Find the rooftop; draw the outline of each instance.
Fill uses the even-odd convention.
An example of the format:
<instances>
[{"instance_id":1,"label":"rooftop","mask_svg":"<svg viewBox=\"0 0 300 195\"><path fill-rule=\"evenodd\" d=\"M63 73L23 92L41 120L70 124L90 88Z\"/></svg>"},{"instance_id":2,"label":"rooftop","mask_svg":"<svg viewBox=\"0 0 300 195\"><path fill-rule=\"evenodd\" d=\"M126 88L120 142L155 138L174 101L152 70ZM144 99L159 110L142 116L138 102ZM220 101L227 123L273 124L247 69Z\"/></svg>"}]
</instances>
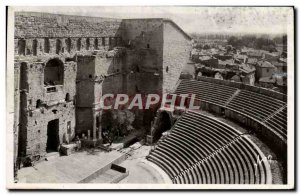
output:
<instances>
[{"instance_id":1,"label":"rooftop","mask_svg":"<svg viewBox=\"0 0 300 195\"><path fill-rule=\"evenodd\" d=\"M269 68L267 67L271 68L274 68L274 65L267 61L263 61L265 60L261 61L258 61L257 65L260 67Z\"/></svg>"}]
</instances>

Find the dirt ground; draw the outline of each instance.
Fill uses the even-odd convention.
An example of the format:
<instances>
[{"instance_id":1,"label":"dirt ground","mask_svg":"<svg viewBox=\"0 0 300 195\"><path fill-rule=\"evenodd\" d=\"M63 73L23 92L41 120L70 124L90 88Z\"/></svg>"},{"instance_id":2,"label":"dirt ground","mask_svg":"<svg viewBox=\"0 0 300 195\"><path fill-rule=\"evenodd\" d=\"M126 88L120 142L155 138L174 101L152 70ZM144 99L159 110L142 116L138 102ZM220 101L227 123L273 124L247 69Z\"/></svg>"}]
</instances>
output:
<instances>
[{"instance_id":1,"label":"dirt ground","mask_svg":"<svg viewBox=\"0 0 300 195\"><path fill-rule=\"evenodd\" d=\"M133 149L129 152L130 154L126 160L120 164L122 166L129 170L129 175L121 181L118 183L128 183L135 184L139 183L148 184L150 183L155 184L155 183L160 184L165 183L165 182L162 176L159 172L159 171L155 169L147 163L145 163L145 156L147 156L148 155L150 150L150 146L143 145Z\"/></svg>"}]
</instances>

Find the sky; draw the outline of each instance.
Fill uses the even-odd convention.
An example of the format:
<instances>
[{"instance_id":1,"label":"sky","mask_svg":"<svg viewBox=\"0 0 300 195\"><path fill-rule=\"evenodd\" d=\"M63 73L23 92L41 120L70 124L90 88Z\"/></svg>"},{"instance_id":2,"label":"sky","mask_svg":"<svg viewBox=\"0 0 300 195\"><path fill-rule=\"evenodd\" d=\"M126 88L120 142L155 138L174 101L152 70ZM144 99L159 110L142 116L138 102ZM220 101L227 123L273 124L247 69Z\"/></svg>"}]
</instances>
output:
<instances>
[{"instance_id":1,"label":"sky","mask_svg":"<svg viewBox=\"0 0 300 195\"><path fill-rule=\"evenodd\" d=\"M127 6L119 7L98 7L92 6L94 7L13 7L17 11L29 11L55 13L73 15L89 16L115 18L166 18L171 19L181 27L185 31L188 33L253 33L276 34L286 33L288 22L293 22L287 20L288 13L288 8L276 7L187 7L170 6L158 7L125 7Z\"/></svg>"}]
</instances>

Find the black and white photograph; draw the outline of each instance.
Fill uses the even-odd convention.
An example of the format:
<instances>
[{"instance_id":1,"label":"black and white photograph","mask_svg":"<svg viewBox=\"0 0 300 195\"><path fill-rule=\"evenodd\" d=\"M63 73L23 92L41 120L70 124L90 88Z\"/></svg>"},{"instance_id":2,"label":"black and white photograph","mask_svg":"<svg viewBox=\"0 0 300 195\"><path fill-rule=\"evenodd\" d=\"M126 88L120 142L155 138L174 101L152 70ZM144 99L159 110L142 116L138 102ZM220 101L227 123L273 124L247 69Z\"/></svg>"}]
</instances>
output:
<instances>
[{"instance_id":1,"label":"black and white photograph","mask_svg":"<svg viewBox=\"0 0 300 195\"><path fill-rule=\"evenodd\" d=\"M295 83L294 46L294 6L185 6L7 6L7 21L6 110L7 116L6 139L7 143L6 176L8 189L192 189L226 189L278 189L287 190L295 188L295 155L294 88Z\"/></svg>"}]
</instances>

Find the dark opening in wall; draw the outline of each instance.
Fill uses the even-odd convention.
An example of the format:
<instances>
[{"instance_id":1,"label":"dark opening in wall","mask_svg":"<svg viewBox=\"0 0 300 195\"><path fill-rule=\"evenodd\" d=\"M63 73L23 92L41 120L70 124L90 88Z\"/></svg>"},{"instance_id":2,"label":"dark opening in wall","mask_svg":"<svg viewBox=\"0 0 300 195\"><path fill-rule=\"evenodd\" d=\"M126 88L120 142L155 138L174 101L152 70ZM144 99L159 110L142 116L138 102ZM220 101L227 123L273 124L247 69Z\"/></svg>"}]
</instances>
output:
<instances>
[{"instance_id":1,"label":"dark opening in wall","mask_svg":"<svg viewBox=\"0 0 300 195\"><path fill-rule=\"evenodd\" d=\"M72 39L68 38L65 40L66 44L66 48L68 53L72 52L71 51L71 40Z\"/></svg>"},{"instance_id":2,"label":"dark opening in wall","mask_svg":"<svg viewBox=\"0 0 300 195\"><path fill-rule=\"evenodd\" d=\"M147 44L147 48L150 48L150 44Z\"/></svg>"},{"instance_id":3,"label":"dark opening in wall","mask_svg":"<svg viewBox=\"0 0 300 195\"><path fill-rule=\"evenodd\" d=\"M57 39L56 42L56 54L59 54L61 51L62 44L60 39Z\"/></svg>"},{"instance_id":4,"label":"dark opening in wall","mask_svg":"<svg viewBox=\"0 0 300 195\"><path fill-rule=\"evenodd\" d=\"M25 53L26 41L24 39L20 39L19 41L18 39L18 54L21 55L25 55Z\"/></svg>"},{"instance_id":5,"label":"dark opening in wall","mask_svg":"<svg viewBox=\"0 0 300 195\"><path fill-rule=\"evenodd\" d=\"M89 76L90 80L92 77L91 73Z\"/></svg>"},{"instance_id":6,"label":"dark opening in wall","mask_svg":"<svg viewBox=\"0 0 300 195\"><path fill-rule=\"evenodd\" d=\"M32 52L34 56L37 56L37 49L38 43L36 39L34 41L33 39L32 48Z\"/></svg>"},{"instance_id":7,"label":"dark opening in wall","mask_svg":"<svg viewBox=\"0 0 300 195\"><path fill-rule=\"evenodd\" d=\"M26 62L22 62L20 68L20 79L19 83L20 87L20 90L28 90L28 86L27 82L28 76L28 69L27 64Z\"/></svg>"},{"instance_id":8,"label":"dark opening in wall","mask_svg":"<svg viewBox=\"0 0 300 195\"><path fill-rule=\"evenodd\" d=\"M135 71L139 73L140 71L140 69L138 65L135 65L135 69L137 69Z\"/></svg>"},{"instance_id":9,"label":"dark opening in wall","mask_svg":"<svg viewBox=\"0 0 300 195\"><path fill-rule=\"evenodd\" d=\"M172 125L171 126L171 121L170 117L167 112L164 111L160 113L158 120L158 127L152 131L153 141L155 142L159 140L159 139L162 135L162 133L170 129Z\"/></svg>"},{"instance_id":10,"label":"dark opening in wall","mask_svg":"<svg viewBox=\"0 0 300 195\"><path fill-rule=\"evenodd\" d=\"M49 86L51 87L47 87L47 93L56 92L57 90L55 86Z\"/></svg>"},{"instance_id":11,"label":"dark opening in wall","mask_svg":"<svg viewBox=\"0 0 300 195\"><path fill-rule=\"evenodd\" d=\"M44 41L44 53L49 53L50 51L50 45L49 38L45 38Z\"/></svg>"},{"instance_id":12,"label":"dark opening in wall","mask_svg":"<svg viewBox=\"0 0 300 195\"><path fill-rule=\"evenodd\" d=\"M26 55L31 55L31 51L28 47L26 50Z\"/></svg>"},{"instance_id":13,"label":"dark opening in wall","mask_svg":"<svg viewBox=\"0 0 300 195\"><path fill-rule=\"evenodd\" d=\"M49 152L58 151L58 147L60 142L59 139L59 119L54 119L56 120L49 121L47 127L47 144L46 151Z\"/></svg>"},{"instance_id":14,"label":"dark opening in wall","mask_svg":"<svg viewBox=\"0 0 300 195\"><path fill-rule=\"evenodd\" d=\"M70 100L70 95L71 94L67 93L65 99L66 102L69 102Z\"/></svg>"},{"instance_id":15,"label":"dark opening in wall","mask_svg":"<svg viewBox=\"0 0 300 195\"><path fill-rule=\"evenodd\" d=\"M48 61L45 67L44 72L44 83L46 86L53 85L63 85L64 75L64 65L62 61L57 58L56 58Z\"/></svg>"},{"instance_id":16,"label":"dark opening in wall","mask_svg":"<svg viewBox=\"0 0 300 195\"><path fill-rule=\"evenodd\" d=\"M54 109L51 111L55 114L57 114L58 110Z\"/></svg>"},{"instance_id":17,"label":"dark opening in wall","mask_svg":"<svg viewBox=\"0 0 300 195\"><path fill-rule=\"evenodd\" d=\"M67 134L71 134L71 121L68 121L67 124Z\"/></svg>"},{"instance_id":18,"label":"dark opening in wall","mask_svg":"<svg viewBox=\"0 0 300 195\"><path fill-rule=\"evenodd\" d=\"M94 40L94 49L97 50L98 50L98 39L96 37Z\"/></svg>"},{"instance_id":19,"label":"dark opening in wall","mask_svg":"<svg viewBox=\"0 0 300 195\"><path fill-rule=\"evenodd\" d=\"M169 69L168 65L166 68L166 72L168 73Z\"/></svg>"},{"instance_id":20,"label":"dark opening in wall","mask_svg":"<svg viewBox=\"0 0 300 195\"><path fill-rule=\"evenodd\" d=\"M102 45L105 46L105 37L102 37Z\"/></svg>"},{"instance_id":21,"label":"dark opening in wall","mask_svg":"<svg viewBox=\"0 0 300 195\"><path fill-rule=\"evenodd\" d=\"M88 37L86 40L86 50L89 50L90 48L90 39Z\"/></svg>"},{"instance_id":22,"label":"dark opening in wall","mask_svg":"<svg viewBox=\"0 0 300 195\"><path fill-rule=\"evenodd\" d=\"M141 92L140 91L137 85L135 87L135 91L137 92Z\"/></svg>"},{"instance_id":23,"label":"dark opening in wall","mask_svg":"<svg viewBox=\"0 0 300 195\"><path fill-rule=\"evenodd\" d=\"M40 99L39 98L36 102L36 108L40 108L42 105L42 103Z\"/></svg>"},{"instance_id":24,"label":"dark opening in wall","mask_svg":"<svg viewBox=\"0 0 300 195\"><path fill-rule=\"evenodd\" d=\"M77 51L80 51L81 49L81 39L80 37L77 41Z\"/></svg>"}]
</instances>

